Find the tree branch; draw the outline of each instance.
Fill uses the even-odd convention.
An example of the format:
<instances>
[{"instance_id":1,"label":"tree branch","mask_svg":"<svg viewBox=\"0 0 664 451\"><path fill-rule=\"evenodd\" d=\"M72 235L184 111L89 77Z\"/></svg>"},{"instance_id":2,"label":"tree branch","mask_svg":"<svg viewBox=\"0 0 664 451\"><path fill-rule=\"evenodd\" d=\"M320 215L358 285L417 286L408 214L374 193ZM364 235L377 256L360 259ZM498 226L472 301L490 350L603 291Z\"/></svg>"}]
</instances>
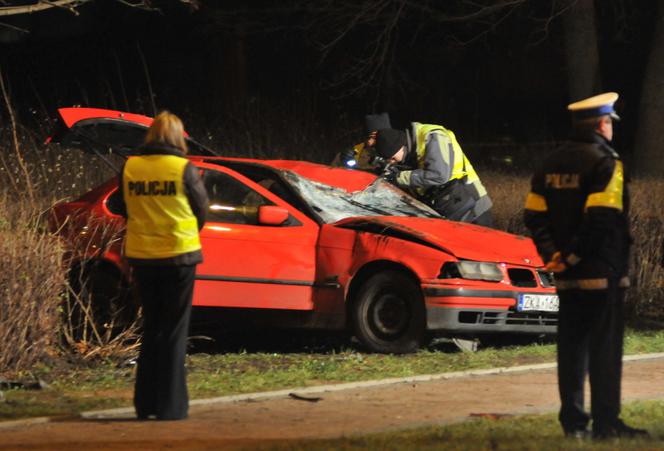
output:
<instances>
[{"instance_id":1,"label":"tree branch","mask_svg":"<svg viewBox=\"0 0 664 451\"><path fill-rule=\"evenodd\" d=\"M75 14L79 13L74 9L84 3L92 1L93 0L55 0L51 1L43 0L39 0L36 4L30 5L0 7L0 16L6 16L22 14L29 14L42 11L53 8L61 8L66 9Z\"/></svg>"}]
</instances>

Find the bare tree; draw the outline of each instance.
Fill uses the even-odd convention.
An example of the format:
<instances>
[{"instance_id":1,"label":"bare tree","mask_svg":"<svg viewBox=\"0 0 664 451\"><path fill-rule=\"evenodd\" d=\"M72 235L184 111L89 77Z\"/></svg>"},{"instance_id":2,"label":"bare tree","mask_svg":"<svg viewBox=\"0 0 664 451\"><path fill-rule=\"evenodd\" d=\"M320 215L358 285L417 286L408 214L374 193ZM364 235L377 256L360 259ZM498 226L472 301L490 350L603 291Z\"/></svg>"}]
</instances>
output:
<instances>
[{"instance_id":1,"label":"bare tree","mask_svg":"<svg viewBox=\"0 0 664 451\"><path fill-rule=\"evenodd\" d=\"M53 0L49 1L43 0L39 0L31 4L27 5L23 4L12 5L11 2L2 2L8 5L6 6L0 7L0 16L9 16L23 14L28 14L42 11L53 8L61 8L69 11L77 15L76 7L93 0Z\"/></svg>"},{"instance_id":2,"label":"bare tree","mask_svg":"<svg viewBox=\"0 0 664 451\"><path fill-rule=\"evenodd\" d=\"M600 68L594 0L568 0L569 7L562 16L564 31L565 50L567 65L569 101L575 101L587 97L598 92L601 86Z\"/></svg>"},{"instance_id":3,"label":"bare tree","mask_svg":"<svg viewBox=\"0 0 664 451\"><path fill-rule=\"evenodd\" d=\"M661 176L664 170L664 129L660 123L664 114L664 9L660 1L652 41L652 45L646 69L643 85L638 118L638 125L634 155L635 168L640 174Z\"/></svg>"}]
</instances>

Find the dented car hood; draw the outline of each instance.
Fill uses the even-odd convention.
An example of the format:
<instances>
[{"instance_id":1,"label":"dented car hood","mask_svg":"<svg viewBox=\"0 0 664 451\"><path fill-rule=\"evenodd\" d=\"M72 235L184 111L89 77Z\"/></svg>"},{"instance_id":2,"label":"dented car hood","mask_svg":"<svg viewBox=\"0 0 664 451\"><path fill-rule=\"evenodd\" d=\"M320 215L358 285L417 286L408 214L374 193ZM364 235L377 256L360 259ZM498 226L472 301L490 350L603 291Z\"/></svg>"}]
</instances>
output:
<instances>
[{"instance_id":1,"label":"dented car hood","mask_svg":"<svg viewBox=\"0 0 664 451\"><path fill-rule=\"evenodd\" d=\"M511 234L480 226L434 218L405 217L364 216L347 218L337 221L333 226L365 231L378 234L393 236L437 248L453 255L459 259L505 263L527 266L542 266L542 262L531 239L526 237Z\"/></svg>"}]
</instances>

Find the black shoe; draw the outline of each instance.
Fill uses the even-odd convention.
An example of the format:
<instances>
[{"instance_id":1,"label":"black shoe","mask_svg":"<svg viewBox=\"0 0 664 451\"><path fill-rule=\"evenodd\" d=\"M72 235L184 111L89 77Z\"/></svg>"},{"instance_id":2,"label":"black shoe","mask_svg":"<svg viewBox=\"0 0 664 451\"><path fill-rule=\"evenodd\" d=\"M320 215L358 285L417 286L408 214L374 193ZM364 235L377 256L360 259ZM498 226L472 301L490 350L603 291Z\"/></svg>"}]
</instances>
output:
<instances>
[{"instance_id":1,"label":"black shoe","mask_svg":"<svg viewBox=\"0 0 664 451\"><path fill-rule=\"evenodd\" d=\"M593 427L593 439L602 440L613 438L644 438L649 437L649 433L645 430L628 426L621 420L617 420L615 423L608 427L599 427L597 428Z\"/></svg>"}]
</instances>

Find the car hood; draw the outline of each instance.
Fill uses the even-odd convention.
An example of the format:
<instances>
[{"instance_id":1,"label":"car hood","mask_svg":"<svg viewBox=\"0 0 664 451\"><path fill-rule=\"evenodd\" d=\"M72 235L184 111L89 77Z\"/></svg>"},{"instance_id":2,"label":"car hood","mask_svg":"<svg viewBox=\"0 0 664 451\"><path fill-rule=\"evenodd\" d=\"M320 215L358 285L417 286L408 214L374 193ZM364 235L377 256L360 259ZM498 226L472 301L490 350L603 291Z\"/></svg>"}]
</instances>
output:
<instances>
[{"instance_id":1,"label":"car hood","mask_svg":"<svg viewBox=\"0 0 664 451\"><path fill-rule=\"evenodd\" d=\"M358 217L346 218L335 223L334 226L366 231L383 235L388 235L438 248L453 255L459 259L505 263L528 266L543 266L532 239L470 224L432 218L406 217L365 216Z\"/></svg>"}]
</instances>

